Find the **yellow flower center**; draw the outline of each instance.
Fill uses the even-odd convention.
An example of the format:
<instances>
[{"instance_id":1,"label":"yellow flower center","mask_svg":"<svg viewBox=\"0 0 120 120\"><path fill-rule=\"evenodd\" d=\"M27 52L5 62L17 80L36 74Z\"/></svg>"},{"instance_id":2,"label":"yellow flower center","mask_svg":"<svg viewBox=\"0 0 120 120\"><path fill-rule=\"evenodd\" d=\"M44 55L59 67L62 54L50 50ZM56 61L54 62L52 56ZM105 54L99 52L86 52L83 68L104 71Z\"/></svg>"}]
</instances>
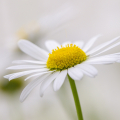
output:
<instances>
[{"instance_id":1,"label":"yellow flower center","mask_svg":"<svg viewBox=\"0 0 120 120\"><path fill-rule=\"evenodd\" d=\"M53 50L52 49L52 53L49 53L49 56L47 62L47 68L51 69L52 70L60 70L67 69L76 65L79 64L87 59L87 56L84 51L77 46L72 44L69 44L64 47L61 46L61 48L57 47L57 49Z\"/></svg>"}]
</instances>

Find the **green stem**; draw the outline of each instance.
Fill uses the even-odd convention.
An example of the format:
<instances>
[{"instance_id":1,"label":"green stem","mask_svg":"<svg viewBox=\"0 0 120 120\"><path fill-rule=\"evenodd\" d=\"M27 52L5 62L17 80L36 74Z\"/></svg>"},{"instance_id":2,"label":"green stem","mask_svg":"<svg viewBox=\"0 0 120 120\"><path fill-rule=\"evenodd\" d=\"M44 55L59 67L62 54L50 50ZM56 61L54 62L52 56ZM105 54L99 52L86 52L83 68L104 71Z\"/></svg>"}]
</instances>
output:
<instances>
[{"instance_id":1,"label":"green stem","mask_svg":"<svg viewBox=\"0 0 120 120\"><path fill-rule=\"evenodd\" d=\"M76 87L75 82L68 74L68 77L71 88L73 95L75 103L77 113L78 119L79 120L83 120L83 117L81 108L79 99Z\"/></svg>"}]
</instances>

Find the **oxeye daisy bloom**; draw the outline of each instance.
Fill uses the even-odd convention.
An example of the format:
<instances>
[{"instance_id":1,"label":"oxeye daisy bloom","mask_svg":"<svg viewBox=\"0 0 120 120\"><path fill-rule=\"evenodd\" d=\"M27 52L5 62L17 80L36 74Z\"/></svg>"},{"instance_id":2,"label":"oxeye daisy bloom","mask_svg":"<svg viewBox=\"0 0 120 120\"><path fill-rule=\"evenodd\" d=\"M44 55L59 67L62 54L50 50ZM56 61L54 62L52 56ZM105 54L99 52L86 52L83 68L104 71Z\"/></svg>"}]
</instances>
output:
<instances>
[{"instance_id":1,"label":"oxeye daisy bloom","mask_svg":"<svg viewBox=\"0 0 120 120\"><path fill-rule=\"evenodd\" d=\"M91 39L85 45L83 41L77 41L73 43L69 42L66 42L61 45L55 41L51 40L45 42L45 44L49 52L46 51L42 49L30 42L26 40L20 40L18 43L19 48L24 52L35 59L37 60L19 60L12 62L20 65L13 66L6 68L8 69L15 70L19 70L23 69L25 71L11 74L4 76L6 78L10 80L21 77L26 75L30 75L24 80L27 80L31 78L35 79L27 85L22 92L20 97L20 101L23 102L32 90L34 88L39 84L41 83L40 92L40 96L43 96L43 94L47 87L54 81L53 86L54 91L55 91L59 90L64 82L66 77L70 77L74 80L81 80L84 74L90 77L94 77L96 76L98 72L96 68L91 65L96 64L108 64L118 62L120 62L120 53L116 53L102 56L97 56L119 45L120 43L116 41L120 38L120 37L117 37L96 47L92 49L91 49L93 44L100 36L99 34Z\"/></svg>"}]
</instances>

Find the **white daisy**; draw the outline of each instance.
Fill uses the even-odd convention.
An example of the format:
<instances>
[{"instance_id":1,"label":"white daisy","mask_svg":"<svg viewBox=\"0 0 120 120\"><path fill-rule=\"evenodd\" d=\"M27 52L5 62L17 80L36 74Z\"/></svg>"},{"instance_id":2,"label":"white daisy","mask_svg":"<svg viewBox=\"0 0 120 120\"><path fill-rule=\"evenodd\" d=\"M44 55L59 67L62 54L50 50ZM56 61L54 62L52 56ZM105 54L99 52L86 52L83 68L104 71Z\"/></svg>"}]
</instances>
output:
<instances>
[{"instance_id":1,"label":"white daisy","mask_svg":"<svg viewBox=\"0 0 120 120\"><path fill-rule=\"evenodd\" d=\"M98 72L96 68L91 65L92 64L108 64L118 62L120 62L120 53L116 53L97 57L95 57L119 45L120 43L116 41L120 38L120 36L115 38L96 47L92 49L91 48L94 43L100 35L97 35L88 41L88 43L84 45L84 41L77 41L73 43L69 42L66 42L61 45L55 41L51 40L46 42L45 44L49 52L46 51L42 49L30 42L26 40L19 40L18 45L23 52L36 59L37 59L37 61L29 60L18 60L13 62L13 63L22 64L20 65L12 66L7 68L7 69L16 70L20 70L22 69L26 71L11 74L4 76L6 78L10 80L27 75L30 75L24 80L27 80L31 78L35 78L33 81L28 84L22 92L20 98L20 102L24 101L29 94L37 85L41 83L40 92L40 96L43 96L43 94L46 88L54 81L53 86L54 91L55 91L59 90L63 83L67 75L67 74L74 80L81 80L84 74L91 77L95 77L96 76ZM106 48L103 50L101 49ZM111 46L108 45L112 44L111 45Z\"/></svg>"}]
</instances>

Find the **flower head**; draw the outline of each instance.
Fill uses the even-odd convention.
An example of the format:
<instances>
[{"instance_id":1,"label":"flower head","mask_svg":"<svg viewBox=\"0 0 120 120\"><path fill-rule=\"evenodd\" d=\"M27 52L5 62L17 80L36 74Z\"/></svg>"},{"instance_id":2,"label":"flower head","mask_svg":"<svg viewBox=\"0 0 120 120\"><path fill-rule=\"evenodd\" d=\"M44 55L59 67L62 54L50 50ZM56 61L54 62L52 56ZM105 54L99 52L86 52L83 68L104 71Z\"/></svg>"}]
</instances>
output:
<instances>
[{"instance_id":1,"label":"flower head","mask_svg":"<svg viewBox=\"0 0 120 120\"><path fill-rule=\"evenodd\" d=\"M91 77L95 77L96 76L98 72L96 68L91 65L94 64L108 64L118 62L120 62L120 53L116 53L102 56L97 56L119 45L120 43L116 41L120 38L120 37L117 37L96 47L92 49L91 48L94 43L100 35L98 35L89 40L87 44L85 44L85 46L83 41L77 41L73 43L69 42L64 43L61 45L55 41L51 40L46 42L45 44L49 51L49 52L46 51L42 49L30 42L26 40L19 40L18 44L21 50L30 56L36 59L37 59L37 61L31 60L17 60L12 63L23 64L9 67L7 69L17 70L21 70L22 69L26 71L11 74L4 76L6 78L10 80L17 78L22 76L29 75L25 80L27 80L31 78L34 78L34 80L28 84L22 92L20 97L20 101L24 101L34 87L41 83L40 92L40 96L43 96L43 94L46 88L54 81L53 87L55 91L59 90L68 74L73 80L81 80L84 74ZM112 45L108 47L111 43Z\"/></svg>"},{"instance_id":2,"label":"flower head","mask_svg":"<svg viewBox=\"0 0 120 120\"><path fill-rule=\"evenodd\" d=\"M62 71L62 70L70 68L76 65L81 63L87 59L87 56L84 51L74 44L67 44L67 45L62 47L61 45L61 48L57 47L58 48L54 50L53 48L52 53L49 53L49 56L47 62L47 68L48 68L52 70L58 70Z\"/></svg>"}]
</instances>

